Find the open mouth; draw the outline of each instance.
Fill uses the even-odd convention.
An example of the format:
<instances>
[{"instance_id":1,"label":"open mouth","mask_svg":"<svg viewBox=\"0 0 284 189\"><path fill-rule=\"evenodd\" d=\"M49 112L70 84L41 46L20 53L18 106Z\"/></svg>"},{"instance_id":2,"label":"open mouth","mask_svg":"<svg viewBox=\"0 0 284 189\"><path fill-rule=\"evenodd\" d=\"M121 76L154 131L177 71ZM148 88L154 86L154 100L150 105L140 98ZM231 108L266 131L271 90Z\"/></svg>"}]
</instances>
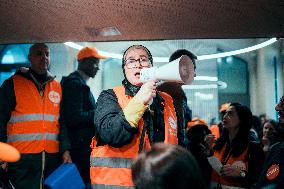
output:
<instances>
[{"instance_id":1,"label":"open mouth","mask_svg":"<svg viewBox=\"0 0 284 189\"><path fill-rule=\"evenodd\" d=\"M135 77L140 78L140 72L137 72L133 75L135 75Z\"/></svg>"}]
</instances>

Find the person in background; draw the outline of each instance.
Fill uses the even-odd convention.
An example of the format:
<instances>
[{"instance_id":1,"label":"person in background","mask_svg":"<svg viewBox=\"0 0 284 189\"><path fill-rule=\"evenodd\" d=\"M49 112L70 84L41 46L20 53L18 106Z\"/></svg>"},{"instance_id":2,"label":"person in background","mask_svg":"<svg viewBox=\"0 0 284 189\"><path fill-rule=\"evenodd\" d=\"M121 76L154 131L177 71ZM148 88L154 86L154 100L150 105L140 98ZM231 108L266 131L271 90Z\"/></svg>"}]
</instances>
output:
<instances>
[{"instance_id":1,"label":"person in background","mask_svg":"<svg viewBox=\"0 0 284 189\"><path fill-rule=\"evenodd\" d=\"M258 116L254 115L253 114L253 118L252 127L250 131L251 133L251 140L256 142L260 142L261 137L259 136L262 135L262 127L261 122Z\"/></svg>"},{"instance_id":2,"label":"person in background","mask_svg":"<svg viewBox=\"0 0 284 189\"><path fill-rule=\"evenodd\" d=\"M36 43L30 47L28 57L30 64L30 68L23 68L19 70L11 77L4 82L0 90L0 141L8 143L17 149L21 154L21 159L13 163L9 163L8 168L8 177L16 189L39 189L43 187L42 181L60 165L60 152L62 153L63 163L71 162L71 158L68 149L70 148L64 128L64 124L59 123L61 92L61 87L48 70L50 63L50 51L47 45L43 43Z\"/></svg>"},{"instance_id":3,"label":"person in background","mask_svg":"<svg viewBox=\"0 0 284 189\"><path fill-rule=\"evenodd\" d=\"M65 121L68 133L71 143L72 149L70 150L73 163L76 165L84 182L89 189L90 187L90 157L91 150L90 146L92 138L95 135L94 130L95 128L94 123L95 101L92 93L90 88L87 84L88 80L95 77L97 72L99 69L99 65L100 59L104 59L107 58L99 54L96 48L92 47L84 47L79 51L77 55L78 65L78 69L66 77L63 77L61 81L62 90L61 113L62 119Z\"/></svg>"},{"instance_id":4,"label":"person in background","mask_svg":"<svg viewBox=\"0 0 284 189\"><path fill-rule=\"evenodd\" d=\"M265 160L262 172L261 172L259 180L255 188L258 189L280 189L284 188L284 134L284 95L283 95L279 102L275 107L275 109L278 113L278 125L276 131L277 129L277 136L275 144L271 146L267 154L266 160Z\"/></svg>"},{"instance_id":5,"label":"person in background","mask_svg":"<svg viewBox=\"0 0 284 189\"><path fill-rule=\"evenodd\" d=\"M276 141L277 129L278 123L275 121L271 119L269 119L264 123L262 131L261 140L263 146L263 150L265 153L266 154L269 150L270 146L274 144Z\"/></svg>"},{"instance_id":6,"label":"person in background","mask_svg":"<svg viewBox=\"0 0 284 189\"><path fill-rule=\"evenodd\" d=\"M222 132L223 128L222 120L226 112L226 111L230 105L230 103L224 103L226 104L222 104L219 111L220 113L220 118L221 122L216 125L211 125L211 127L209 128L211 132L215 137L216 140L220 137Z\"/></svg>"},{"instance_id":7,"label":"person in background","mask_svg":"<svg viewBox=\"0 0 284 189\"><path fill-rule=\"evenodd\" d=\"M187 132L188 144L187 148L192 154L195 158L201 170L202 175L208 186L209 187L210 186L212 169L207 159L208 154L206 152L207 147L206 138L208 135L212 135L205 121L199 118L193 118L192 121L188 122L187 127Z\"/></svg>"},{"instance_id":8,"label":"person in background","mask_svg":"<svg viewBox=\"0 0 284 189\"><path fill-rule=\"evenodd\" d=\"M176 110L178 123L178 135L179 145L186 147L188 142L186 135L186 130L187 124L192 118L192 112L188 106L187 103L187 98L185 93L182 88L183 83L171 82L165 82L160 85L156 88L160 91L166 92L168 94L173 98L173 102ZM194 66L194 73L196 69L196 62L195 62L197 58L193 53L185 49L180 49L176 51L170 56L169 61L171 62L179 58L183 55L184 55L188 56L191 60Z\"/></svg>"},{"instance_id":9,"label":"person in background","mask_svg":"<svg viewBox=\"0 0 284 189\"><path fill-rule=\"evenodd\" d=\"M267 115L264 113L262 114L260 114L259 117L261 121L261 125L265 125L264 124L268 119Z\"/></svg>"},{"instance_id":10,"label":"person in background","mask_svg":"<svg viewBox=\"0 0 284 189\"><path fill-rule=\"evenodd\" d=\"M264 154L261 145L257 143L253 142L249 140L249 132L252 125L252 114L249 108L238 103L231 103L225 114L223 118L223 122L224 128L222 133L220 137L216 142L213 148L214 156L219 159L223 166L219 172L213 169L211 187L233 187L248 188L254 185L258 178L257 176L261 170L264 159Z\"/></svg>"},{"instance_id":11,"label":"person in background","mask_svg":"<svg viewBox=\"0 0 284 189\"><path fill-rule=\"evenodd\" d=\"M132 178L136 189L201 189L206 189L205 181L204 181L199 168L193 156L185 149L180 146L160 143L156 143L152 148L152 149L141 154L138 157L134 162L132 166Z\"/></svg>"},{"instance_id":12,"label":"person in background","mask_svg":"<svg viewBox=\"0 0 284 189\"><path fill-rule=\"evenodd\" d=\"M122 62L122 68L125 77L121 85L101 92L97 101L97 106L95 112L95 136L92 141L91 166L91 182L93 188L99 187L108 188L128 188L134 186L131 177L131 162L139 153L148 149L156 142L162 142L172 144L178 144L177 129L178 128L176 114L172 98L167 93L156 91L156 81L152 80L144 83L140 82L140 71L144 68L150 68L153 64L153 60L150 51L145 47L141 45L133 45L124 52Z\"/></svg>"}]
</instances>

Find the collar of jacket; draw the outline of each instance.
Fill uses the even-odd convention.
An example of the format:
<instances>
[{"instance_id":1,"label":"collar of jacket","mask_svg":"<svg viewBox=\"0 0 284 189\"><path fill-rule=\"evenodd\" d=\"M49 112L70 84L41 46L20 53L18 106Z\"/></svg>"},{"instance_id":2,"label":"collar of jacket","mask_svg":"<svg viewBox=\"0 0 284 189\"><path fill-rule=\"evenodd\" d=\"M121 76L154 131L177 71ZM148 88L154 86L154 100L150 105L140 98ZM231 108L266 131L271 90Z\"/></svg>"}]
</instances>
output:
<instances>
[{"instance_id":1,"label":"collar of jacket","mask_svg":"<svg viewBox=\"0 0 284 189\"><path fill-rule=\"evenodd\" d=\"M17 70L15 74L18 74L24 77L33 81L38 85L42 86L51 81L55 79L56 76L53 76L48 70L47 72L46 81L45 81L41 84L36 80L31 71L31 68L21 67L21 68Z\"/></svg>"},{"instance_id":2,"label":"collar of jacket","mask_svg":"<svg viewBox=\"0 0 284 189\"><path fill-rule=\"evenodd\" d=\"M133 85L125 78L122 82L122 84L125 88L125 94L133 97L134 96L135 96L140 89L140 87L138 86Z\"/></svg>"}]
</instances>

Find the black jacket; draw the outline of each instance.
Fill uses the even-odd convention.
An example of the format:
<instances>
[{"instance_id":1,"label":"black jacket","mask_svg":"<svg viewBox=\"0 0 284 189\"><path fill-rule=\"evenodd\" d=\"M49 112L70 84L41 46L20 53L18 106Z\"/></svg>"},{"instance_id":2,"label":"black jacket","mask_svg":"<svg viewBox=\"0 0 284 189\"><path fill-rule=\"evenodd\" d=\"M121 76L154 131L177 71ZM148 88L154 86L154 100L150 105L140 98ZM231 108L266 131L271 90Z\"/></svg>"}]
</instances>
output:
<instances>
[{"instance_id":1,"label":"black jacket","mask_svg":"<svg viewBox=\"0 0 284 189\"><path fill-rule=\"evenodd\" d=\"M11 112L15 109L16 105L16 99L14 89L14 85L12 77L11 77L6 80L5 80L0 89L0 141L2 142L6 142L7 140L7 122L9 121L11 114ZM61 122L60 123L60 132L59 136L60 146L60 151L63 152L69 149L70 149L70 145L69 140L67 136L65 125ZM19 74L26 78L32 80L35 85L38 88L39 92L42 90L44 91L44 87L41 89L30 76L31 72L30 69L25 71L18 70L15 74ZM50 75L49 74L45 80L50 81L54 79L55 78Z\"/></svg>"},{"instance_id":2,"label":"black jacket","mask_svg":"<svg viewBox=\"0 0 284 189\"><path fill-rule=\"evenodd\" d=\"M61 113L61 117L64 121L67 127L68 133L72 143L76 143L76 141L81 140L87 140L86 142L90 144L91 140L94 135L94 120L95 100L89 87L86 83L81 76L77 70L68 76L62 78L61 82L62 90Z\"/></svg>"},{"instance_id":3,"label":"black jacket","mask_svg":"<svg viewBox=\"0 0 284 189\"><path fill-rule=\"evenodd\" d=\"M271 148L265 160L262 172L260 175L259 180L255 188L256 189L283 189L284 187L284 141L280 141L271 146ZM272 169L275 165L277 166L277 170L273 173ZM270 172L271 176L269 178L268 176ZM276 175L274 176L272 178L272 175Z\"/></svg>"}]
</instances>

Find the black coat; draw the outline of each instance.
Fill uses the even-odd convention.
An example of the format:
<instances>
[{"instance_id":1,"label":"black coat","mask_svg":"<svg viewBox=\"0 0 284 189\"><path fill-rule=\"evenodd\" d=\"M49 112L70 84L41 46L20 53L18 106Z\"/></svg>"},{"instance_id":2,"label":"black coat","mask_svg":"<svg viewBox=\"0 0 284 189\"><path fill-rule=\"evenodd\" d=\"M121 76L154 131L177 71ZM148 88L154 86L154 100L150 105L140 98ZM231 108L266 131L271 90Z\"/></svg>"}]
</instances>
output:
<instances>
[{"instance_id":1,"label":"black coat","mask_svg":"<svg viewBox=\"0 0 284 189\"><path fill-rule=\"evenodd\" d=\"M92 138L94 135L94 120L95 100L89 87L86 83L81 76L77 70L68 76L62 78L61 83L62 87L61 118L62 122L65 122L71 144L71 156L73 163L75 163L85 184L88 184L90 181L90 157L91 150L90 146Z\"/></svg>"},{"instance_id":2,"label":"black coat","mask_svg":"<svg viewBox=\"0 0 284 189\"><path fill-rule=\"evenodd\" d=\"M271 148L264 163L263 169L256 187L254 188L256 189L260 188L267 189L283 189L284 187L284 141L282 141L274 144ZM267 179L270 178L266 175L270 173L271 168L272 170L273 165L277 165L278 167L276 172L274 172L275 178L273 176L273 179Z\"/></svg>"},{"instance_id":3,"label":"black coat","mask_svg":"<svg viewBox=\"0 0 284 189\"><path fill-rule=\"evenodd\" d=\"M89 87L80 75L78 71L75 71L68 76L62 78L61 83L62 88L61 115L61 119L65 122L68 132L72 145L72 147L81 141L86 141L89 145L94 134L94 120L95 100Z\"/></svg>"}]
</instances>

